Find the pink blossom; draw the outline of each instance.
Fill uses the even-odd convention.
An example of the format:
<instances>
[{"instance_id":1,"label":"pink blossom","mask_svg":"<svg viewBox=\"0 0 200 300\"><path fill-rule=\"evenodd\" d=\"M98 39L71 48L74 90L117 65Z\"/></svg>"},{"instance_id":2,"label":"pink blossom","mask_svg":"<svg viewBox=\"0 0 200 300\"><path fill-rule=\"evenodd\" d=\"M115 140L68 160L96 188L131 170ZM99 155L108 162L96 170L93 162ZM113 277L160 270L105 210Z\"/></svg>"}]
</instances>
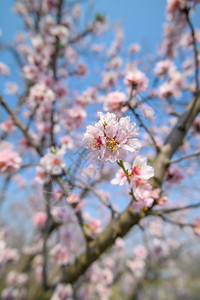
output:
<instances>
[{"instance_id":1,"label":"pink blossom","mask_svg":"<svg viewBox=\"0 0 200 300\"><path fill-rule=\"evenodd\" d=\"M73 204L78 204L79 200L80 202L80 197L78 195L74 194L70 194L67 199L68 203Z\"/></svg>"},{"instance_id":2,"label":"pink blossom","mask_svg":"<svg viewBox=\"0 0 200 300\"><path fill-rule=\"evenodd\" d=\"M69 30L66 26L60 25L56 25L50 28L50 34L54 36L57 36L63 44L64 43L65 43L67 39L69 36Z\"/></svg>"},{"instance_id":3,"label":"pink blossom","mask_svg":"<svg viewBox=\"0 0 200 300\"><path fill-rule=\"evenodd\" d=\"M140 104L139 107L140 108L142 113L145 119L146 118L152 120L153 120L155 116L155 112L154 109L149 106L144 104Z\"/></svg>"},{"instance_id":4,"label":"pink blossom","mask_svg":"<svg viewBox=\"0 0 200 300\"><path fill-rule=\"evenodd\" d=\"M64 245L58 244L51 250L51 255L52 255L55 261L59 266L64 265L65 265L69 262L69 258L68 253L66 247L62 246Z\"/></svg>"},{"instance_id":5,"label":"pink blossom","mask_svg":"<svg viewBox=\"0 0 200 300\"><path fill-rule=\"evenodd\" d=\"M196 133L200 133L200 116L197 116L194 121L193 124L193 129L195 132Z\"/></svg>"},{"instance_id":6,"label":"pink blossom","mask_svg":"<svg viewBox=\"0 0 200 300\"><path fill-rule=\"evenodd\" d=\"M132 168L130 167L129 163L124 162L124 166L127 172L127 175L126 175L123 169L118 169L120 170L116 173L116 177L111 181L111 184L116 184L123 185L127 181L127 177L128 176L130 180L130 185L131 187L136 188L136 186L140 186L147 182L144 180L147 180L152 177L154 176L154 170L152 166L147 165L147 159L143 156L138 155L134 160Z\"/></svg>"},{"instance_id":7,"label":"pink blossom","mask_svg":"<svg viewBox=\"0 0 200 300\"><path fill-rule=\"evenodd\" d=\"M68 110L67 113L67 117L65 121L65 123L67 127L68 128L73 129L71 128L77 129L82 125L87 115L86 111L80 106L74 106L74 107Z\"/></svg>"},{"instance_id":8,"label":"pink blossom","mask_svg":"<svg viewBox=\"0 0 200 300\"><path fill-rule=\"evenodd\" d=\"M28 14L28 12L26 7L25 4L24 4L21 2L17 2L14 7L14 12L23 16L29 15Z\"/></svg>"},{"instance_id":9,"label":"pink blossom","mask_svg":"<svg viewBox=\"0 0 200 300\"><path fill-rule=\"evenodd\" d=\"M178 165L171 165L167 170L165 174L165 179L171 184L179 184L182 180L184 177L184 175L182 171Z\"/></svg>"},{"instance_id":10,"label":"pink blossom","mask_svg":"<svg viewBox=\"0 0 200 300\"><path fill-rule=\"evenodd\" d=\"M25 187L27 182L26 179L21 176L17 174L16 173L13 177L13 180L17 183L20 188L24 188Z\"/></svg>"},{"instance_id":11,"label":"pink blossom","mask_svg":"<svg viewBox=\"0 0 200 300\"><path fill-rule=\"evenodd\" d=\"M188 32L186 32L182 37L181 42L180 40L180 44L184 47L192 47L192 42L193 44L191 34ZM196 29L195 32L195 39L196 43L199 43L200 41L200 29Z\"/></svg>"},{"instance_id":12,"label":"pink blossom","mask_svg":"<svg viewBox=\"0 0 200 300\"><path fill-rule=\"evenodd\" d=\"M96 90L94 88L90 87L89 88L85 90L82 94L82 95L76 97L76 100L77 104L83 107L85 107L95 100L96 96Z\"/></svg>"},{"instance_id":13,"label":"pink blossom","mask_svg":"<svg viewBox=\"0 0 200 300\"><path fill-rule=\"evenodd\" d=\"M67 148L68 149L72 149L74 146L74 142L72 138L68 135L64 135L66 136L62 136L60 139L61 142L63 147Z\"/></svg>"},{"instance_id":14,"label":"pink blossom","mask_svg":"<svg viewBox=\"0 0 200 300\"><path fill-rule=\"evenodd\" d=\"M118 237L115 241L115 247L119 250L123 250L125 247L125 243L123 239L119 237L119 239Z\"/></svg>"},{"instance_id":15,"label":"pink blossom","mask_svg":"<svg viewBox=\"0 0 200 300\"><path fill-rule=\"evenodd\" d=\"M1 239L0 242L0 269L2 264L7 264L13 262L15 262L19 260L19 254L17 250L13 248L8 248L6 244L6 242Z\"/></svg>"},{"instance_id":16,"label":"pink blossom","mask_svg":"<svg viewBox=\"0 0 200 300\"><path fill-rule=\"evenodd\" d=\"M121 92L119 92L115 91L117 92L112 92L107 94L104 98L104 107L103 105L104 110L115 113L116 115L120 115L126 111L127 109L128 108L124 106L127 100L127 98L125 94Z\"/></svg>"},{"instance_id":17,"label":"pink blossom","mask_svg":"<svg viewBox=\"0 0 200 300\"><path fill-rule=\"evenodd\" d=\"M107 71L102 74L102 79L101 88L104 89L108 89L114 85L114 83L115 85L117 81L119 77L120 76L116 73L118 72L112 71Z\"/></svg>"},{"instance_id":18,"label":"pink blossom","mask_svg":"<svg viewBox=\"0 0 200 300\"><path fill-rule=\"evenodd\" d=\"M78 3L76 3L73 7L73 15L75 19L79 19L80 18L81 10L81 5Z\"/></svg>"},{"instance_id":19,"label":"pink blossom","mask_svg":"<svg viewBox=\"0 0 200 300\"><path fill-rule=\"evenodd\" d=\"M123 62L121 57L120 56L116 56L112 58L110 62L107 63L107 68L112 69L117 69L121 66Z\"/></svg>"},{"instance_id":20,"label":"pink blossom","mask_svg":"<svg viewBox=\"0 0 200 300\"><path fill-rule=\"evenodd\" d=\"M53 207L51 211L53 217L56 222L66 222L70 220L70 213L68 208L66 207Z\"/></svg>"},{"instance_id":21,"label":"pink blossom","mask_svg":"<svg viewBox=\"0 0 200 300\"><path fill-rule=\"evenodd\" d=\"M34 215L33 219L33 223L35 227L41 228L45 226L47 220L47 216L46 212L38 212Z\"/></svg>"},{"instance_id":22,"label":"pink blossom","mask_svg":"<svg viewBox=\"0 0 200 300\"><path fill-rule=\"evenodd\" d=\"M200 235L200 218L198 217L195 218L194 227L194 233L198 235Z\"/></svg>"},{"instance_id":23,"label":"pink blossom","mask_svg":"<svg viewBox=\"0 0 200 300\"><path fill-rule=\"evenodd\" d=\"M0 75L8 75L10 73L10 69L7 65L2 62L0 62Z\"/></svg>"},{"instance_id":24,"label":"pink blossom","mask_svg":"<svg viewBox=\"0 0 200 300\"><path fill-rule=\"evenodd\" d=\"M40 159L40 162L41 164L44 168L46 172L53 175L57 175L62 173L62 171L65 167L65 163L63 159L65 152L64 148L60 149L56 149L55 151L50 151Z\"/></svg>"},{"instance_id":25,"label":"pink blossom","mask_svg":"<svg viewBox=\"0 0 200 300\"><path fill-rule=\"evenodd\" d=\"M17 171L20 168L22 160L18 154L18 153L13 151L12 148L12 144L5 142L1 142L0 145L0 173L8 173Z\"/></svg>"},{"instance_id":26,"label":"pink blossom","mask_svg":"<svg viewBox=\"0 0 200 300\"><path fill-rule=\"evenodd\" d=\"M151 207L154 201L154 199L152 193L152 189L151 185L147 184L143 184L143 185L138 186L134 192L135 197L137 201L133 203L133 208L135 212L139 212L142 209L146 207Z\"/></svg>"},{"instance_id":27,"label":"pink blossom","mask_svg":"<svg viewBox=\"0 0 200 300\"><path fill-rule=\"evenodd\" d=\"M160 77L164 75L165 75L170 72L174 72L176 68L175 67L174 63L170 60L166 59L168 60L165 60L157 62L157 63L154 70L155 74Z\"/></svg>"},{"instance_id":28,"label":"pink blossom","mask_svg":"<svg viewBox=\"0 0 200 300\"><path fill-rule=\"evenodd\" d=\"M78 55L76 50L72 47L68 45L65 49L64 54L66 58L68 63L73 64L77 61Z\"/></svg>"},{"instance_id":29,"label":"pink blossom","mask_svg":"<svg viewBox=\"0 0 200 300\"><path fill-rule=\"evenodd\" d=\"M11 133L16 130L16 126L15 126L11 117L8 117L10 118L6 121L1 123L0 126L1 129L6 132Z\"/></svg>"},{"instance_id":30,"label":"pink blossom","mask_svg":"<svg viewBox=\"0 0 200 300\"><path fill-rule=\"evenodd\" d=\"M121 186L124 185L125 182L127 182L127 177L123 169L120 168L118 172L116 173L115 178L111 180L111 184L116 185L116 184ZM125 169L128 170L130 169L130 164L125 162L124 165Z\"/></svg>"},{"instance_id":31,"label":"pink blossom","mask_svg":"<svg viewBox=\"0 0 200 300\"><path fill-rule=\"evenodd\" d=\"M85 64L81 63L79 63L75 68L75 72L77 76L82 77L86 76L88 72L88 68Z\"/></svg>"},{"instance_id":32,"label":"pink blossom","mask_svg":"<svg viewBox=\"0 0 200 300\"><path fill-rule=\"evenodd\" d=\"M118 120L115 114L111 113L106 113L105 115L102 113L98 113L100 121L93 126L91 125L87 126L87 130L84 136L84 141L87 148L92 148L92 150L97 152L99 158L113 162L124 158L126 151L134 152L138 150L141 145L137 138L139 130L135 123L131 123L129 117L125 117Z\"/></svg>"},{"instance_id":33,"label":"pink blossom","mask_svg":"<svg viewBox=\"0 0 200 300\"><path fill-rule=\"evenodd\" d=\"M15 83L11 82L7 82L6 84L6 88L5 93L8 94L17 94L18 90L18 85Z\"/></svg>"},{"instance_id":34,"label":"pink blossom","mask_svg":"<svg viewBox=\"0 0 200 300\"><path fill-rule=\"evenodd\" d=\"M31 106L35 106L37 104L50 103L54 101L55 99L55 93L45 85L43 84L37 83L39 84L34 85L30 90L29 98L29 102Z\"/></svg>"},{"instance_id":35,"label":"pink blossom","mask_svg":"<svg viewBox=\"0 0 200 300\"><path fill-rule=\"evenodd\" d=\"M184 82L184 78L183 74L179 73L181 72L176 71L175 72L171 72L169 75L171 83L177 88L177 93L178 91L178 89L184 88L183 87Z\"/></svg>"},{"instance_id":36,"label":"pink blossom","mask_svg":"<svg viewBox=\"0 0 200 300\"><path fill-rule=\"evenodd\" d=\"M7 285L10 286L17 286L26 284L26 283L28 280L28 275L24 273L18 273L15 271L10 271L7 276L6 281Z\"/></svg>"},{"instance_id":37,"label":"pink blossom","mask_svg":"<svg viewBox=\"0 0 200 300\"><path fill-rule=\"evenodd\" d=\"M135 276L140 277L142 275L145 268L145 264L144 260L143 260L139 258L139 259L132 260L128 260L127 263L127 265L128 267Z\"/></svg>"},{"instance_id":38,"label":"pink blossom","mask_svg":"<svg viewBox=\"0 0 200 300\"><path fill-rule=\"evenodd\" d=\"M138 260L138 258L142 259L145 259L147 257L148 253L145 247L141 245L138 245L134 247L134 254Z\"/></svg>"},{"instance_id":39,"label":"pink blossom","mask_svg":"<svg viewBox=\"0 0 200 300\"><path fill-rule=\"evenodd\" d=\"M88 235L95 236L101 232L101 221L97 219L93 218L90 220L89 221L89 222L85 224L85 231Z\"/></svg>"},{"instance_id":40,"label":"pink blossom","mask_svg":"<svg viewBox=\"0 0 200 300\"><path fill-rule=\"evenodd\" d=\"M68 92L66 88L65 87L61 85L57 85L55 88L55 93L57 98L59 99L63 99L67 96Z\"/></svg>"},{"instance_id":41,"label":"pink blossom","mask_svg":"<svg viewBox=\"0 0 200 300\"><path fill-rule=\"evenodd\" d=\"M29 80L36 80L38 72L38 68L35 65L31 64L33 65L28 65L23 67L23 69L24 77Z\"/></svg>"},{"instance_id":42,"label":"pink blossom","mask_svg":"<svg viewBox=\"0 0 200 300\"><path fill-rule=\"evenodd\" d=\"M166 82L164 83L159 87L158 94L160 98L165 100L166 99L170 99L168 98L174 97L176 98L180 96L181 95L180 88L172 83L173 82Z\"/></svg>"},{"instance_id":43,"label":"pink blossom","mask_svg":"<svg viewBox=\"0 0 200 300\"><path fill-rule=\"evenodd\" d=\"M167 200L168 202L168 197L167 196L164 196L160 197L157 201L158 206L159 205L163 205Z\"/></svg>"},{"instance_id":44,"label":"pink blossom","mask_svg":"<svg viewBox=\"0 0 200 300\"><path fill-rule=\"evenodd\" d=\"M138 53L140 50L140 45L136 44L132 44L132 46L131 44L128 50L129 53L131 54Z\"/></svg>"},{"instance_id":45,"label":"pink blossom","mask_svg":"<svg viewBox=\"0 0 200 300\"><path fill-rule=\"evenodd\" d=\"M137 93L143 92L147 89L148 85L148 79L145 75L144 73L137 69L136 69L132 71L129 71L125 78L125 84L129 86L132 86Z\"/></svg>"},{"instance_id":46,"label":"pink blossom","mask_svg":"<svg viewBox=\"0 0 200 300\"><path fill-rule=\"evenodd\" d=\"M169 13L170 20L173 20L177 15L177 19L178 18L177 14L181 14L181 10L182 10L188 6L189 2L191 2L191 0L167 0L167 10L166 8L168 15Z\"/></svg>"},{"instance_id":47,"label":"pink blossom","mask_svg":"<svg viewBox=\"0 0 200 300\"><path fill-rule=\"evenodd\" d=\"M111 271L109 270L111 269L105 268L104 268L101 273L101 275L103 282L107 285L108 285L112 284L113 280L113 275Z\"/></svg>"},{"instance_id":48,"label":"pink blossom","mask_svg":"<svg viewBox=\"0 0 200 300\"><path fill-rule=\"evenodd\" d=\"M147 165L147 161L146 157L138 155L135 159L133 163L131 174L131 176L134 180L134 178L144 179L146 180L154 176L154 170L152 166Z\"/></svg>"},{"instance_id":49,"label":"pink blossom","mask_svg":"<svg viewBox=\"0 0 200 300\"><path fill-rule=\"evenodd\" d=\"M66 284L58 284L51 298L49 299L52 300L70 300L74 299L72 298L73 294L72 286L70 284L64 285Z\"/></svg>"}]
</instances>

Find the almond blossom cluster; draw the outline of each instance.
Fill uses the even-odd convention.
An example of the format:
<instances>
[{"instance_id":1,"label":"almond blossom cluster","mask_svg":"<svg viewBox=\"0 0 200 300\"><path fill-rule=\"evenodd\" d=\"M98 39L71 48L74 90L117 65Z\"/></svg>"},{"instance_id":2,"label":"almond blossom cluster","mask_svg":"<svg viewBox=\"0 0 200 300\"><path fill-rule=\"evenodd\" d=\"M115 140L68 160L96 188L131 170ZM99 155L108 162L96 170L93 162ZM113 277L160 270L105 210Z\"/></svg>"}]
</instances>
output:
<instances>
[{"instance_id":1,"label":"almond blossom cluster","mask_svg":"<svg viewBox=\"0 0 200 300\"><path fill-rule=\"evenodd\" d=\"M127 111L127 107L125 107L125 104L127 100L125 93L116 91L117 92L112 92L107 94L105 98L104 96L104 105L103 107L105 111L112 112L119 116Z\"/></svg>"},{"instance_id":2,"label":"almond blossom cluster","mask_svg":"<svg viewBox=\"0 0 200 300\"><path fill-rule=\"evenodd\" d=\"M135 199L136 200L133 204L134 212L138 212L145 207L151 207L154 201L154 199L158 198L158 194L157 192L152 190L152 188L150 184L148 184L147 180L154 176L154 171L153 167L152 167L147 164L147 160L145 156L137 155L133 162L132 168L128 162L123 163L123 168L119 169L120 170L116 173L116 177L110 183L115 185L118 184L121 186L128 182L131 189L133 190Z\"/></svg>"},{"instance_id":3,"label":"almond blossom cluster","mask_svg":"<svg viewBox=\"0 0 200 300\"><path fill-rule=\"evenodd\" d=\"M104 114L99 111L98 115L100 119L98 123L95 124L95 126L89 125L84 135L84 140L86 147L92 149L96 153L98 157L106 161L109 160L112 162L123 159L128 151L130 152L134 152L140 149L141 144L137 138L139 133L139 129L134 122L130 123L130 117L123 117L119 119L112 113L108 113Z\"/></svg>"},{"instance_id":4,"label":"almond blossom cluster","mask_svg":"<svg viewBox=\"0 0 200 300\"><path fill-rule=\"evenodd\" d=\"M20 168L22 160L18 153L12 150L12 144L11 144L7 142L1 142L0 145L0 173L5 174L16 171Z\"/></svg>"},{"instance_id":5,"label":"almond blossom cluster","mask_svg":"<svg viewBox=\"0 0 200 300\"><path fill-rule=\"evenodd\" d=\"M128 86L132 86L136 93L144 92L147 89L148 85L148 79L144 73L137 69L133 69L135 70L128 72L125 78L125 84Z\"/></svg>"},{"instance_id":6,"label":"almond blossom cluster","mask_svg":"<svg viewBox=\"0 0 200 300\"><path fill-rule=\"evenodd\" d=\"M73 298L73 293L72 286L70 284L64 285L66 284L60 284L56 287L55 291L52 296L50 300L72 300Z\"/></svg>"},{"instance_id":7,"label":"almond blossom cluster","mask_svg":"<svg viewBox=\"0 0 200 300\"><path fill-rule=\"evenodd\" d=\"M0 75L4 75L5 76L9 74L10 70L8 66L2 62L0 62Z\"/></svg>"},{"instance_id":8,"label":"almond blossom cluster","mask_svg":"<svg viewBox=\"0 0 200 300\"><path fill-rule=\"evenodd\" d=\"M62 171L65 167L65 163L63 159L63 157L65 153L65 149L63 148L59 149L52 149L45 155L41 158L40 163L46 173L53 175L57 175L62 173ZM44 176L44 174L41 175Z\"/></svg>"},{"instance_id":9,"label":"almond blossom cluster","mask_svg":"<svg viewBox=\"0 0 200 300\"><path fill-rule=\"evenodd\" d=\"M46 85L38 83L39 84L36 84L30 89L29 100L30 105L34 106L37 104L41 104L46 103L46 104L50 103L55 100L55 93L49 88Z\"/></svg>"},{"instance_id":10,"label":"almond blossom cluster","mask_svg":"<svg viewBox=\"0 0 200 300\"><path fill-rule=\"evenodd\" d=\"M2 272L6 266L12 263L14 263L18 261L19 259L19 254L17 250L18 249L13 248L9 248L6 242L4 241L0 231L0 238L1 236L0 245L0 272Z\"/></svg>"},{"instance_id":11,"label":"almond blossom cluster","mask_svg":"<svg viewBox=\"0 0 200 300\"><path fill-rule=\"evenodd\" d=\"M111 266L105 267L96 263L94 263L88 271L86 276L87 280L84 285L81 286L78 291L77 294L79 298L84 300L91 299L98 299L109 300L111 296L112 292L110 288L111 284L113 283L114 277L110 267ZM109 264L112 265L112 262Z\"/></svg>"},{"instance_id":12,"label":"almond blossom cluster","mask_svg":"<svg viewBox=\"0 0 200 300\"><path fill-rule=\"evenodd\" d=\"M51 251L51 255L53 256L54 260L59 266L66 265L69 261L69 255L67 251L66 247L62 246L64 245L58 244L54 246Z\"/></svg>"},{"instance_id":13,"label":"almond blossom cluster","mask_svg":"<svg viewBox=\"0 0 200 300\"><path fill-rule=\"evenodd\" d=\"M184 176L184 174L180 167L177 165L171 165L167 170L165 174L165 179L166 179L168 183L173 184L178 184L183 180Z\"/></svg>"}]
</instances>

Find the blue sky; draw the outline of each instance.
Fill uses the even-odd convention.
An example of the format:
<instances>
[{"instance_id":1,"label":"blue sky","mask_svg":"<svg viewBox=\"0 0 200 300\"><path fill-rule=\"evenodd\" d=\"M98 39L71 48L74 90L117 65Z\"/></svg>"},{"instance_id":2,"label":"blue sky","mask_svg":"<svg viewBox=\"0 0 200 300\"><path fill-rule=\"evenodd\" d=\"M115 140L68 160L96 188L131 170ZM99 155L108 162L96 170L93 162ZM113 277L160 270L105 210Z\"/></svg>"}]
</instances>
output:
<instances>
[{"instance_id":1,"label":"blue sky","mask_svg":"<svg viewBox=\"0 0 200 300\"><path fill-rule=\"evenodd\" d=\"M162 35L162 26L165 19L165 13L166 1L162 0L94 0L96 10L107 15L112 22L122 21L125 34L125 43L129 44L133 42L138 42L151 51L157 49L155 48L161 39ZM0 26L3 30L3 40L12 40L16 32L23 28L20 18L12 13L12 7L14 3L14 0L1 0L0 7ZM194 23L200 27L200 7L199 7L194 17Z\"/></svg>"}]
</instances>

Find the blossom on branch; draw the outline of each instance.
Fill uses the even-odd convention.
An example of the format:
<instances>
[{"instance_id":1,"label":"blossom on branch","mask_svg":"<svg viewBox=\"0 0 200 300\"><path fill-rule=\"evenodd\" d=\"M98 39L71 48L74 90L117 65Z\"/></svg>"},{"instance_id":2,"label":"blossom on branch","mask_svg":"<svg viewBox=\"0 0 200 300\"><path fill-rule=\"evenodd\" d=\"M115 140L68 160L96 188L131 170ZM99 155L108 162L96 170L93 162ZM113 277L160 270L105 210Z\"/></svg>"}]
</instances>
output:
<instances>
[{"instance_id":1,"label":"blossom on branch","mask_svg":"<svg viewBox=\"0 0 200 300\"><path fill-rule=\"evenodd\" d=\"M55 99L55 93L49 88L46 85L38 83L39 84L35 84L30 90L29 99L28 98L30 105L34 106L33 107L37 104L47 103L46 104L53 102Z\"/></svg>"},{"instance_id":2,"label":"blossom on branch","mask_svg":"<svg viewBox=\"0 0 200 300\"><path fill-rule=\"evenodd\" d=\"M54 149L42 157L40 161L41 165L44 167L45 171L49 174L56 175L61 174L63 170L65 167L65 161L64 163L63 157L65 153L65 149L63 148L61 149Z\"/></svg>"},{"instance_id":3,"label":"blossom on branch","mask_svg":"<svg viewBox=\"0 0 200 300\"><path fill-rule=\"evenodd\" d=\"M87 148L90 148L97 153L99 158L104 159L105 161L109 160L112 162L119 160L125 157L127 151L134 152L140 150L141 144L136 137L137 137L139 133L139 129L134 122L130 123L130 117L123 117L118 120L115 114L109 113L104 114L99 112L100 121L93 126L91 125L87 126L87 129L84 135L84 141Z\"/></svg>"},{"instance_id":4,"label":"blossom on branch","mask_svg":"<svg viewBox=\"0 0 200 300\"><path fill-rule=\"evenodd\" d=\"M72 297L73 292L72 288L70 284L65 285L63 284L59 284L56 288L56 289L52 296L50 300L70 300L74 299Z\"/></svg>"},{"instance_id":5,"label":"blossom on branch","mask_svg":"<svg viewBox=\"0 0 200 300\"><path fill-rule=\"evenodd\" d=\"M148 79L145 75L144 73L137 69L134 70L129 72L128 73L125 78L125 84L128 86L132 86L137 93L143 92L147 89L148 85Z\"/></svg>"},{"instance_id":6,"label":"blossom on branch","mask_svg":"<svg viewBox=\"0 0 200 300\"><path fill-rule=\"evenodd\" d=\"M17 171L20 168L22 160L18 154L18 153L12 150L12 144L11 144L7 142L1 142L0 145L0 173L9 173Z\"/></svg>"}]
</instances>

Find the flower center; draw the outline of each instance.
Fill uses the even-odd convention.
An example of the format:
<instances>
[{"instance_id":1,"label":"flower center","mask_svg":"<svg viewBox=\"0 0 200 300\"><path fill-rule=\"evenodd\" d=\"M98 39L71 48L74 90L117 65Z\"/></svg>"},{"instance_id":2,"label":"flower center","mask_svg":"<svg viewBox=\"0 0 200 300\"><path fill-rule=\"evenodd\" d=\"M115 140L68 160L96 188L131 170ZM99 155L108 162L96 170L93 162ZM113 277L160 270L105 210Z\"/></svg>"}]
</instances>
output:
<instances>
[{"instance_id":1,"label":"flower center","mask_svg":"<svg viewBox=\"0 0 200 300\"><path fill-rule=\"evenodd\" d=\"M60 159L58 158L54 158L53 163L53 165L57 165L55 166L60 165Z\"/></svg>"},{"instance_id":2,"label":"flower center","mask_svg":"<svg viewBox=\"0 0 200 300\"><path fill-rule=\"evenodd\" d=\"M111 152L116 151L118 146L120 145L115 141L115 139L114 138L110 139L106 138L108 139L106 143L106 146L110 148Z\"/></svg>"},{"instance_id":3,"label":"flower center","mask_svg":"<svg viewBox=\"0 0 200 300\"><path fill-rule=\"evenodd\" d=\"M135 174L136 175L140 175L141 174L141 170L139 164L137 164L133 167L132 172L133 176Z\"/></svg>"},{"instance_id":4,"label":"flower center","mask_svg":"<svg viewBox=\"0 0 200 300\"><path fill-rule=\"evenodd\" d=\"M96 137L93 143L90 143L90 146L94 148L100 148L102 144L102 142L100 138L100 135L97 139Z\"/></svg>"}]
</instances>

